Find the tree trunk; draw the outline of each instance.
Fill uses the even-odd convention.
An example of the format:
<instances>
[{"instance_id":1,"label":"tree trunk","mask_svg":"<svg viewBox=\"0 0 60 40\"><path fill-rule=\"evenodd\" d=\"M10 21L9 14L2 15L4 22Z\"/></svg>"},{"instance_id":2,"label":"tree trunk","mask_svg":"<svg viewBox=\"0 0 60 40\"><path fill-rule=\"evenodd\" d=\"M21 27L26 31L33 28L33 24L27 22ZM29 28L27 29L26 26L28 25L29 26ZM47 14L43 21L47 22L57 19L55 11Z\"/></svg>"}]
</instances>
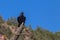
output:
<instances>
[{"instance_id":1,"label":"tree trunk","mask_svg":"<svg viewBox=\"0 0 60 40\"><path fill-rule=\"evenodd\" d=\"M15 35L14 33L12 37L10 40L17 40L19 37L23 29L23 22L20 27L16 29L18 30L15 31Z\"/></svg>"}]
</instances>

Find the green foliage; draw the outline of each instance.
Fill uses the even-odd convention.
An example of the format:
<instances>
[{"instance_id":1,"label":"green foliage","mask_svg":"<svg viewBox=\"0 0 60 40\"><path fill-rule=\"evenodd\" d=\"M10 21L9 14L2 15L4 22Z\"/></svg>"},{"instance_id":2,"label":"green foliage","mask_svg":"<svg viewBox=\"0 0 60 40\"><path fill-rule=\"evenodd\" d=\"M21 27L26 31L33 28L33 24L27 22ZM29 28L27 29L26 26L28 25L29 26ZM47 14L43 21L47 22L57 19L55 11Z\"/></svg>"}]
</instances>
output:
<instances>
[{"instance_id":1,"label":"green foliage","mask_svg":"<svg viewBox=\"0 0 60 40\"><path fill-rule=\"evenodd\" d=\"M33 33L36 39L37 40L58 40L60 39L56 36L58 35L52 34L54 33L47 31L49 30L45 30L39 27L37 27L36 31L35 29Z\"/></svg>"},{"instance_id":2,"label":"green foliage","mask_svg":"<svg viewBox=\"0 0 60 40\"><path fill-rule=\"evenodd\" d=\"M28 27L29 29L33 34L33 40L35 39L36 40L60 40L60 32L53 33L47 30L43 29L38 26L37 27L37 28L33 30L31 26L31 25ZM2 27L1 24L5 23L4 22L3 18L0 16L0 33L5 34L9 39L12 35L12 34L9 28L5 29L3 25ZM17 26L17 22L16 18L11 18L13 17L9 18L7 21L7 24L10 25ZM23 36L20 36L18 40L23 40Z\"/></svg>"},{"instance_id":3,"label":"green foliage","mask_svg":"<svg viewBox=\"0 0 60 40\"><path fill-rule=\"evenodd\" d=\"M1 15L0 18L0 26L2 22L3 24L4 21Z\"/></svg>"},{"instance_id":4,"label":"green foliage","mask_svg":"<svg viewBox=\"0 0 60 40\"><path fill-rule=\"evenodd\" d=\"M9 38L10 38L12 33L11 32L9 28L5 29L5 27L3 26L0 27L0 32L7 36Z\"/></svg>"},{"instance_id":5,"label":"green foliage","mask_svg":"<svg viewBox=\"0 0 60 40\"><path fill-rule=\"evenodd\" d=\"M12 17L8 19L7 22L8 25L12 25L17 26L17 22L16 18L14 18Z\"/></svg>"}]
</instances>

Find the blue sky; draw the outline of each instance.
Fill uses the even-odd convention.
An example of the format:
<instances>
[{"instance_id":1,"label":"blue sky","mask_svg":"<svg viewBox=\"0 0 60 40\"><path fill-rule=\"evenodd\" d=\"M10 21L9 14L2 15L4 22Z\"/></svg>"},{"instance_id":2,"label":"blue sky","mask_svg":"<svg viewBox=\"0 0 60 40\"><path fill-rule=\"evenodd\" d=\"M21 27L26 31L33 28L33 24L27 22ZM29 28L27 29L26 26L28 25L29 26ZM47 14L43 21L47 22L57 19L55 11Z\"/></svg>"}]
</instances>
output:
<instances>
[{"instance_id":1,"label":"blue sky","mask_svg":"<svg viewBox=\"0 0 60 40\"><path fill-rule=\"evenodd\" d=\"M60 1L58 0L0 0L0 16L1 14L6 21L9 17L17 17L20 13L21 12L23 11L26 17L27 17L26 22L26 26L31 25L33 29L35 29L37 25L38 25L43 28L53 32L60 31Z\"/></svg>"}]
</instances>

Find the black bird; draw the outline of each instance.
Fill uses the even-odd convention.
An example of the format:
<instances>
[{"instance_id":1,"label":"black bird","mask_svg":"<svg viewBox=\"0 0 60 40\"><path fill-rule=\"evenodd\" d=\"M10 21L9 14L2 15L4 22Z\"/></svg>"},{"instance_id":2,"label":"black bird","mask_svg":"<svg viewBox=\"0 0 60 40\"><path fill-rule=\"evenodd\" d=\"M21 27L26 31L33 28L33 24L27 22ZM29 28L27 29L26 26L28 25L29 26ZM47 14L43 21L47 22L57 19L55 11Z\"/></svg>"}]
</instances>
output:
<instances>
[{"instance_id":1,"label":"black bird","mask_svg":"<svg viewBox=\"0 0 60 40\"><path fill-rule=\"evenodd\" d=\"M21 14L17 17L18 25L19 28L23 21L23 24L25 24L26 17L25 17L23 12L21 12Z\"/></svg>"}]
</instances>

